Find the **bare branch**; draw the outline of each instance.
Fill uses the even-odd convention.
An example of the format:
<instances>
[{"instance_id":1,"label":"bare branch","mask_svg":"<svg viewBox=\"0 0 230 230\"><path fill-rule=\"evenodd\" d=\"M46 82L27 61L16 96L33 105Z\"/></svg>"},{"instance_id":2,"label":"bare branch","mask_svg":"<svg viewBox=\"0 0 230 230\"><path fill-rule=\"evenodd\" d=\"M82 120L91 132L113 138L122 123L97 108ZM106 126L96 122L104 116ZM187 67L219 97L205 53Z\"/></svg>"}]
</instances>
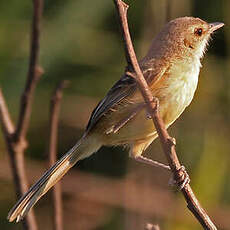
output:
<instances>
[{"instance_id":1,"label":"bare branch","mask_svg":"<svg viewBox=\"0 0 230 230\"><path fill-rule=\"evenodd\" d=\"M27 80L24 91L21 98L21 102L19 116L16 131L12 122L5 102L2 94L0 91L0 115L1 123L7 146L10 158L10 161L14 179L16 189L16 193L18 198L22 196L26 192L28 188L28 182L25 170L24 159L24 151L27 146L27 143L25 139L29 124L33 99L33 96L37 82L44 71L38 66L39 47L40 23L42 14L43 0L33 0L33 8L34 8L32 25L31 42L30 51L29 68L27 76ZM37 226L34 214L32 210L27 217L23 221L23 226L25 230L37 230Z\"/></svg>"},{"instance_id":2,"label":"bare branch","mask_svg":"<svg viewBox=\"0 0 230 230\"><path fill-rule=\"evenodd\" d=\"M24 154L21 154L21 151L17 152L15 151L16 149L14 145L13 138L12 139L15 129L14 125L12 121L3 95L1 89L0 90L0 121L3 132L3 136L4 136L9 154L10 161L13 174L13 175L17 197L19 197L22 195L22 191L26 191L27 187L28 187L24 163ZM24 229L27 230L36 230L37 226L35 220L34 214L33 212L28 215L28 216L23 222Z\"/></svg>"},{"instance_id":3,"label":"bare branch","mask_svg":"<svg viewBox=\"0 0 230 230\"><path fill-rule=\"evenodd\" d=\"M181 165L178 159L175 148L175 144L173 140L169 135L163 122L163 121L160 117L158 110L158 100L155 99L151 93L151 92L139 66L133 47L129 31L127 19L127 13L128 5L121 0L114 0L116 6L118 11L122 32L125 48L127 62L135 72L137 81L141 92L146 103L149 114L150 114L159 136L164 152L166 156L174 177L178 185L180 184L181 173ZM187 202L187 206L197 219L203 227L204 229L215 230L217 229L210 219L207 214L201 206L195 196L189 184L186 184L181 190Z\"/></svg>"},{"instance_id":4,"label":"bare branch","mask_svg":"<svg viewBox=\"0 0 230 230\"><path fill-rule=\"evenodd\" d=\"M3 96L1 88L0 89L0 120L3 131L5 137L9 137L8 136L13 134L15 130L15 129L10 116L7 105L6 104L4 96Z\"/></svg>"},{"instance_id":5,"label":"bare branch","mask_svg":"<svg viewBox=\"0 0 230 230\"><path fill-rule=\"evenodd\" d=\"M43 5L43 0L33 0L34 8L33 20L32 25L32 32L31 37L30 54L29 67L27 77L27 79L24 91L21 97L20 111L16 130L15 136L15 140L17 143L21 139L25 139L25 138L28 128L30 120L31 110L35 88L38 81L43 73L43 72L42 68L38 66L39 48L40 29Z\"/></svg>"},{"instance_id":6,"label":"bare branch","mask_svg":"<svg viewBox=\"0 0 230 230\"><path fill-rule=\"evenodd\" d=\"M24 154L21 154L21 152L16 152L16 151L13 140L13 136L15 129L14 125L12 121L3 95L1 89L0 90L0 119L1 125L9 154L10 161L13 174L13 175L17 197L19 197L22 195L22 191L26 191L28 186L25 170L24 161ZM27 230L35 230L38 228L37 227L35 219L34 214L33 212L28 215L28 216L23 222L24 229Z\"/></svg>"},{"instance_id":7,"label":"bare branch","mask_svg":"<svg viewBox=\"0 0 230 230\"><path fill-rule=\"evenodd\" d=\"M57 159L57 144L58 126L58 122L60 110L60 104L62 97L62 90L67 86L68 82L66 81L61 81L63 82L59 83L54 92L50 103L50 117L49 138L49 150L48 148L49 156L49 163L51 167L56 161ZM54 230L63 230L63 224L62 203L62 199L61 184L59 183L54 186L53 191L53 205L54 211L53 216L54 226Z\"/></svg>"}]
</instances>

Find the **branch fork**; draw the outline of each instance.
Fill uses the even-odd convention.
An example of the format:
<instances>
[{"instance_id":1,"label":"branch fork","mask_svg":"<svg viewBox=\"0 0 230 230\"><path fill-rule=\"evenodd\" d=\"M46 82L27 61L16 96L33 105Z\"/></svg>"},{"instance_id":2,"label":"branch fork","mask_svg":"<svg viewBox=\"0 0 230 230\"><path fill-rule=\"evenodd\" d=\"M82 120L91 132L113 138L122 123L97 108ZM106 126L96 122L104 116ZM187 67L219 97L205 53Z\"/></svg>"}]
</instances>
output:
<instances>
[{"instance_id":1,"label":"branch fork","mask_svg":"<svg viewBox=\"0 0 230 230\"><path fill-rule=\"evenodd\" d=\"M28 130L32 108L33 98L36 86L40 78L43 73L43 69L39 66L38 62L39 54L39 42L41 21L43 5L43 0L33 0L33 13L31 41L30 48L29 68L28 69L27 78L24 90L21 96L18 121L15 126L13 123L5 100L0 88L0 121L2 128L4 137L6 141L7 147L9 154L10 160L17 196L18 198L22 196L28 189L28 180L26 175L24 159L24 152L28 145L26 139L26 135ZM33 210L28 214L28 216L22 221L24 230L36 230L38 229Z\"/></svg>"}]
</instances>

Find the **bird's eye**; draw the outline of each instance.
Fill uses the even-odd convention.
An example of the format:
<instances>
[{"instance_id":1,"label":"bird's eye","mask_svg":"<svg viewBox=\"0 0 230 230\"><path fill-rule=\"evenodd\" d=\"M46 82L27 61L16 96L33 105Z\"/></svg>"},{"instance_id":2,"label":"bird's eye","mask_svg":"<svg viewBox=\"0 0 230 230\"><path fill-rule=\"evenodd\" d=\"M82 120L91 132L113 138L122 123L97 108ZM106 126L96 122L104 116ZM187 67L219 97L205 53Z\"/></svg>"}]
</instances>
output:
<instances>
[{"instance_id":1,"label":"bird's eye","mask_svg":"<svg viewBox=\"0 0 230 230\"><path fill-rule=\"evenodd\" d=\"M196 28L194 34L198 36L201 36L203 33L203 29L202 28L198 28L197 30Z\"/></svg>"}]
</instances>

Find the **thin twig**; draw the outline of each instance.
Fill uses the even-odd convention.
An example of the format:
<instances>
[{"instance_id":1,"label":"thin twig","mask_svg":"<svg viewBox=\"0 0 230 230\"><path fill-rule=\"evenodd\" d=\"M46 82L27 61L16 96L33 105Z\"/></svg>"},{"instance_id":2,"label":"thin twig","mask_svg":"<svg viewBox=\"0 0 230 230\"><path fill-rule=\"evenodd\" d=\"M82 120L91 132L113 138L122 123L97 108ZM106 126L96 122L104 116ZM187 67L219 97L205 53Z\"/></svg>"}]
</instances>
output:
<instances>
[{"instance_id":1,"label":"thin twig","mask_svg":"<svg viewBox=\"0 0 230 230\"><path fill-rule=\"evenodd\" d=\"M18 198L22 196L26 192L28 188L28 182L25 170L24 159L24 151L27 146L26 135L28 128L30 120L33 98L35 88L40 77L43 71L38 65L39 50L39 46L40 28L42 12L43 4L43 0L33 0L33 14L32 27L31 38L30 53L29 66L25 88L21 98L21 101L18 121L15 129L10 117L7 107L2 94L0 94L0 107L1 123L7 146L9 154L12 171L16 189L16 193ZM28 215L23 222L23 226L25 230L38 230L33 211L28 214Z\"/></svg>"},{"instance_id":2,"label":"thin twig","mask_svg":"<svg viewBox=\"0 0 230 230\"><path fill-rule=\"evenodd\" d=\"M58 128L58 124L60 109L60 104L62 97L62 89L66 87L68 82L66 81L61 81L63 82L59 83L54 92L51 99L50 106L50 121L49 126L50 124L49 131L49 145L48 149L49 157L49 163L51 167L56 161L57 159L57 144ZM63 230L63 222L62 203L62 199L61 184L59 183L54 186L53 191L53 214L54 230Z\"/></svg>"},{"instance_id":3,"label":"thin twig","mask_svg":"<svg viewBox=\"0 0 230 230\"><path fill-rule=\"evenodd\" d=\"M9 113L7 105L5 101L5 99L2 93L1 87L0 89L0 120L3 131L5 137L8 137L14 133L15 129Z\"/></svg>"},{"instance_id":4,"label":"thin twig","mask_svg":"<svg viewBox=\"0 0 230 230\"><path fill-rule=\"evenodd\" d=\"M28 128L30 120L31 109L33 100L34 91L37 83L39 79L43 72L42 68L38 66L39 51L40 45L39 46L40 33L41 21L43 5L43 0L33 0L34 14L33 12L32 31L31 36L30 53L29 66L25 88L21 98L21 102L19 115L15 136L15 141L19 143L20 139L24 139L26 135Z\"/></svg>"},{"instance_id":5,"label":"thin twig","mask_svg":"<svg viewBox=\"0 0 230 230\"><path fill-rule=\"evenodd\" d=\"M164 123L159 114L158 107L158 100L154 99L152 94L144 77L140 68L135 54L130 35L128 25L127 19L127 15L128 5L121 0L114 0L116 6L118 11L124 42L127 62L135 72L137 81L141 92L146 103L148 112L150 114L160 139L164 152L166 156L174 177L178 185L181 181L181 165L178 159L175 148L175 141L169 135L164 124ZM210 219L206 212L204 210L199 203L192 190L189 184L186 184L181 190L187 202L187 206L203 227L204 229L215 230L217 229Z\"/></svg>"},{"instance_id":6,"label":"thin twig","mask_svg":"<svg viewBox=\"0 0 230 230\"><path fill-rule=\"evenodd\" d=\"M18 197L22 195L22 191L26 190L28 186L25 169L24 162L24 154L21 153L23 152L16 152L13 139L15 128L10 116L4 97L0 89L0 121L8 151L13 177L15 184L16 193ZM23 221L22 223L25 230L38 230L33 210Z\"/></svg>"}]
</instances>

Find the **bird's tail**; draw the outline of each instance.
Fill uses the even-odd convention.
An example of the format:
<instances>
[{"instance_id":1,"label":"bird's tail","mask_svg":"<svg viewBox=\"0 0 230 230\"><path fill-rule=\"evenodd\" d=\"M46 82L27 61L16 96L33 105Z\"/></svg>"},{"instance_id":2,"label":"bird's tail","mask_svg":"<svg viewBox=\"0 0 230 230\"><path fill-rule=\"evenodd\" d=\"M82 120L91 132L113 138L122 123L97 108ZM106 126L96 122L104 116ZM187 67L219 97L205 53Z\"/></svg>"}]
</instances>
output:
<instances>
[{"instance_id":1,"label":"bird's tail","mask_svg":"<svg viewBox=\"0 0 230 230\"><path fill-rule=\"evenodd\" d=\"M49 169L45 172L43 176L33 185L25 195L21 197L21 198L10 211L8 215L8 220L11 222L16 219L16 223L17 222L24 218L24 217L40 198L53 186L65 175L70 168L80 160L85 158L89 156L98 150L101 146L100 142L97 141L94 137L90 135L86 135L70 150L58 161Z\"/></svg>"}]
</instances>

